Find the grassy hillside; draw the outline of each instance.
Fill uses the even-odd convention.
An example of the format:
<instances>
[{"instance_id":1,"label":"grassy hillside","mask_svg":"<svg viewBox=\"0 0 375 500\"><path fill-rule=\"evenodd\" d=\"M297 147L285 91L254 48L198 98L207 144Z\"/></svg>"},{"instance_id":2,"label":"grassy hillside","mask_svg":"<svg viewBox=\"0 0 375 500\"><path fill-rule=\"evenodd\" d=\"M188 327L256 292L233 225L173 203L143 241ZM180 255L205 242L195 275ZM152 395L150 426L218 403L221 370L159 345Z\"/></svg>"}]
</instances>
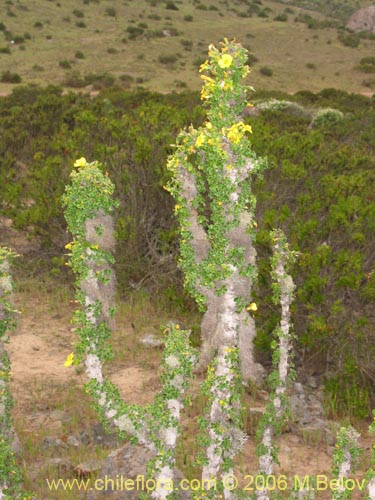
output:
<instances>
[{"instance_id":1,"label":"grassy hillside","mask_svg":"<svg viewBox=\"0 0 375 500\"><path fill-rule=\"evenodd\" d=\"M47 84L52 83L69 87L93 89L116 83L124 87L143 86L157 91L168 92L184 88L199 89L200 83L197 68L206 57L208 43L216 43L224 37L236 37L252 54L251 62L254 67L248 81L257 88L276 89L291 92L306 89L317 91L329 87L358 92L370 92L375 88L374 77L356 69L363 57L374 56L375 40L360 39L357 47L345 46L338 36L345 15L370 2L323 2L316 0L302 0L285 3L267 0L240 0L233 2L218 0L203 2L196 0L142 0L132 1L96 0L67 0L63 2L42 0L8 0L0 3L0 70L1 76L0 93L10 92L19 74L23 83ZM324 16L336 13L340 14L340 20ZM292 4L305 5L305 9Z\"/></svg>"}]
</instances>

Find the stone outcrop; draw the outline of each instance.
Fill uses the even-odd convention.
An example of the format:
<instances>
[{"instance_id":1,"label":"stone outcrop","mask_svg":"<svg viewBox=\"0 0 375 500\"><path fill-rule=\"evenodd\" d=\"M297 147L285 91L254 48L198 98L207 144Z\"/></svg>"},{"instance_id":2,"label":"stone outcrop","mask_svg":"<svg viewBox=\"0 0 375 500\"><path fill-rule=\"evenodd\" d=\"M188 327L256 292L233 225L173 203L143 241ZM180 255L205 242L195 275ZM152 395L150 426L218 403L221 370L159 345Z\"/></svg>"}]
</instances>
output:
<instances>
[{"instance_id":1,"label":"stone outcrop","mask_svg":"<svg viewBox=\"0 0 375 500\"><path fill-rule=\"evenodd\" d=\"M352 15L348 21L346 27L350 30L354 32L366 32L375 33L375 5L373 5L359 10Z\"/></svg>"}]
</instances>

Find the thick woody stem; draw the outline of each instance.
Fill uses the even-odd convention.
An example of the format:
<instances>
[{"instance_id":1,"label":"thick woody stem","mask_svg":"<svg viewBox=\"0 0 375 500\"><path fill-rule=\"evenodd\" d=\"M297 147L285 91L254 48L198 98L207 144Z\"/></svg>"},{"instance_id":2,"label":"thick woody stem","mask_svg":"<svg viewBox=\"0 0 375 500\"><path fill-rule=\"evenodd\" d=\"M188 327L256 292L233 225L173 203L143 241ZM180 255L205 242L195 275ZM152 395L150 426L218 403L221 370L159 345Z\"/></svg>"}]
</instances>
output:
<instances>
[{"instance_id":1,"label":"thick woody stem","mask_svg":"<svg viewBox=\"0 0 375 500\"><path fill-rule=\"evenodd\" d=\"M233 475L233 469L223 470L223 460L232 460L235 455L242 445L245 439L243 434L229 419L229 411L237 411L231 405L232 398L236 381L236 372L239 368L232 362L230 354L238 347L238 316L236 312L235 293L229 285L223 301L225 307L219 319L219 327L221 331L221 337L224 341L220 347L216 357L215 376L215 382L212 388L213 397L209 415L209 432L210 443L207 448L206 453L208 463L203 467L202 478L204 484L208 485L212 479L221 477L225 485L225 477ZM224 489L224 499L229 500L233 498L233 492L228 489ZM228 441L228 437L232 443L230 447L223 446L224 440Z\"/></svg>"}]
</instances>

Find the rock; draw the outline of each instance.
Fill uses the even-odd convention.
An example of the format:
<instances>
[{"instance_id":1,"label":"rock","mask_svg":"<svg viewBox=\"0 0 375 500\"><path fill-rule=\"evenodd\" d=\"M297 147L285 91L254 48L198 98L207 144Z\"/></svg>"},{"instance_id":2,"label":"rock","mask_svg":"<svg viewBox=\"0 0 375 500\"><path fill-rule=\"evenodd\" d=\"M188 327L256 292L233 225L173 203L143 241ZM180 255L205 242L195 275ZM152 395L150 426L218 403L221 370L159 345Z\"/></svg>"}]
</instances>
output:
<instances>
[{"instance_id":1,"label":"rock","mask_svg":"<svg viewBox=\"0 0 375 500\"><path fill-rule=\"evenodd\" d=\"M19 456L22 454L22 445L18 436L13 426L12 426L10 430L10 436L12 449L15 454Z\"/></svg>"},{"instance_id":2,"label":"rock","mask_svg":"<svg viewBox=\"0 0 375 500\"><path fill-rule=\"evenodd\" d=\"M72 435L67 438L66 442L69 446L78 447L82 444L81 443L76 437Z\"/></svg>"},{"instance_id":3,"label":"rock","mask_svg":"<svg viewBox=\"0 0 375 500\"><path fill-rule=\"evenodd\" d=\"M247 105L242 112L242 117L260 116L260 110L255 106Z\"/></svg>"},{"instance_id":4,"label":"rock","mask_svg":"<svg viewBox=\"0 0 375 500\"><path fill-rule=\"evenodd\" d=\"M66 412L62 410L55 410L49 415L50 420L54 421L58 421L66 423L71 421L71 416Z\"/></svg>"},{"instance_id":5,"label":"rock","mask_svg":"<svg viewBox=\"0 0 375 500\"><path fill-rule=\"evenodd\" d=\"M356 32L360 32L367 31L365 32L375 33L375 5L360 9L353 14L349 19L347 23L346 28L352 31Z\"/></svg>"},{"instance_id":6,"label":"rock","mask_svg":"<svg viewBox=\"0 0 375 500\"><path fill-rule=\"evenodd\" d=\"M94 473L94 472L98 472L101 468L102 464L96 460L92 460L84 462L83 462L74 467L74 470L77 475L81 477L84 476L88 476Z\"/></svg>"},{"instance_id":7,"label":"rock","mask_svg":"<svg viewBox=\"0 0 375 500\"><path fill-rule=\"evenodd\" d=\"M89 444L90 444L91 440L89 434L85 428L84 430L79 433L79 438L82 444L86 446Z\"/></svg>"},{"instance_id":8,"label":"rock","mask_svg":"<svg viewBox=\"0 0 375 500\"><path fill-rule=\"evenodd\" d=\"M336 441L336 434L328 425L326 421L319 419L317 419L309 425L304 427L300 430L300 434L307 443L307 444L314 445L321 443L325 443L329 446L333 446Z\"/></svg>"},{"instance_id":9,"label":"rock","mask_svg":"<svg viewBox=\"0 0 375 500\"><path fill-rule=\"evenodd\" d=\"M140 341L145 347L150 348L160 347L164 344L163 340L159 338L153 334L148 334L143 336L140 340Z\"/></svg>"},{"instance_id":10,"label":"rock","mask_svg":"<svg viewBox=\"0 0 375 500\"><path fill-rule=\"evenodd\" d=\"M61 439L57 438L54 436L46 436L43 441L43 447L46 448L56 448L60 447L65 448L67 447L66 443Z\"/></svg>"},{"instance_id":11,"label":"rock","mask_svg":"<svg viewBox=\"0 0 375 500\"><path fill-rule=\"evenodd\" d=\"M86 500L123 500L138 499L140 494L145 491L146 466L149 460L153 457L153 453L148 449L138 446L128 444L123 447L114 451L108 455L103 464L100 475L101 478L113 478L114 482L108 481L107 488L100 491L90 491ZM188 500L190 496L189 492L181 490L178 496L179 500ZM175 477L174 486L177 486L179 482L184 476L175 468ZM128 484L129 486L124 485L127 480L133 480L133 483Z\"/></svg>"},{"instance_id":12,"label":"rock","mask_svg":"<svg viewBox=\"0 0 375 500\"><path fill-rule=\"evenodd\" d=\"M317 378L313 376L309 376L307 382L308 386L314 389L316 389L320 386L319 385Z\"/></svg>"},{"instance_id":13,"label":"rock","mask_svg":"<svg viewBox=\"0 0 375 500\"><path fill-rule=\"evenodd\" d=\"M63 458L50 458L44 463L44 467L48 468L49 467L55 467L59 469L60 471L65 472L71 472L74 468L72 463L67 459Z\"/></svg>"},{"instance_id":14,"label":"rock","mask_svg":"<svg viewBox=\"0 0 375 500\"><path fill-rule=\"evenodd\" d=\"M95 444L105 445L109 448L117 448L119 445L117 435L114 433L107 433L101 423L98 423L92 426L92 437Z\"/></svg>"}]
</instances>

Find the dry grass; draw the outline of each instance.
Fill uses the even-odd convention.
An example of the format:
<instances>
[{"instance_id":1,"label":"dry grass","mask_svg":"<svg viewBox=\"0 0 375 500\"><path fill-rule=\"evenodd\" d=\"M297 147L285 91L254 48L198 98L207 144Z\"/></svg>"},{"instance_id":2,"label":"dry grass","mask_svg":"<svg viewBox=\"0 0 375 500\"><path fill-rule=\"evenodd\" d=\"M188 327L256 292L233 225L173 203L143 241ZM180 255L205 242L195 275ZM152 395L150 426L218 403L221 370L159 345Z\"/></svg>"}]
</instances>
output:
<instances>
[{"instance_id":1,"label":"dry grass","mask_svg":"<svg viewBox=\"0 0 375 500\"><path fill-rule=\"evenodd\" d=\"M286 5L275 1L263 0L263 7L273 9L268 18L253 17L245 18L232 11L234 6L238 12L246 10L246 6L229 2L228 7L218 0L213 0L208 4L215 6L220 10L197 10L191 1L176 2L179 10L167 10L163 1L153 7L144 0L133 2L91 2L87 4L70 0L62 2L34 0L12 2L12 7L5 2L0 5L0 19L14 35L30 34L31 39L19 44L0 42L0 46L10 45L12 55L0 54L1 69L19 73L25 83L48 84L62 84L70 71L78 71L82 75L107 72L118 78L125 73L134 77L134 85L141 84L156 91L169 92L180 88L181 81L193 90L200 87L196 61L205 57L209 42L217 43L224 37L236 39L251 50L259 59L248 81L257 88L285 90L291 92L303 89L318 90L329 86L357 92L367 90L362 84L364 76L353 69L362 57L373 55L375 41L361 41L359 48L344 47L337 39L336 29L311 30L304 24L293 22L300 9L293 6L294 13L288 15L288 22L273 21L274 17L284 11ZM139 22L146 24L144 35L129 41L127 27L139 26ZM152 31L168 31L178 30L179 36L146 37ZM177 62L170 64L159 63L159 55L177 55ZM273 69L273 77L262 76L258 69L265 64ZM181 40L193 41L192 51L185 51ZM105 10L113 4L117 17L106 16ZM1 83L0 93L10 92L11 85ZM59 61L69 61L72 69L65 69L59 65ZM192 23L184 20L186 15L194 16ZM80 50L84 55L83 60L74 56ZM77 17L72 11L81 11L85 17ZM17 17L10 17L6 14L9 8ZM313 17L322 18L318 13L308 11ZM307 63L316 65L316 69L306 68ZM77 27L76 22L84 22L86 27ZM36 23L41 23L43 27L37 27Z\"/></svg>"}]
</instances>

